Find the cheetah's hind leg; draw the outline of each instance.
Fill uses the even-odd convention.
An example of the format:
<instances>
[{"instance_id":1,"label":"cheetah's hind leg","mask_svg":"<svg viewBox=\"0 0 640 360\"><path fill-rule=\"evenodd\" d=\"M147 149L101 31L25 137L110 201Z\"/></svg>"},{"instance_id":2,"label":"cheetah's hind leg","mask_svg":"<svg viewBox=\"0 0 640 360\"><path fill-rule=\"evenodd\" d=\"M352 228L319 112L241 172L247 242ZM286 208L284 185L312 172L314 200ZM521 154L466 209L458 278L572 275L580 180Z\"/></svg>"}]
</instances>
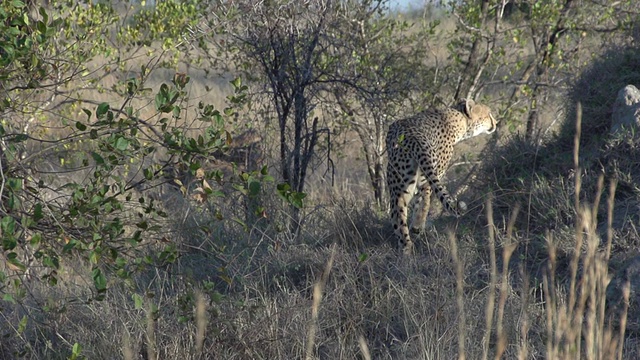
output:
<instances>
[{"instance_id":1,"label":"cheetah's hind leg","mask_svg":"<svg viewBox=\"0 0 640 360\"><path fill-rule=\"evenodd\" d=\"M419 201L416 202L412 219L411 224L411 232L415 234L419 234L423 232L427 219L430 207L430 203L432 191L431 187L426 177L420 174L417 188Z\"/></svg>"},{"instance_id":2,"label":"cheetah's hind leg","mask_svg":"<svg viewBox=\"0 0 640 360\"><path fill-rule=\"evenodd\" d=\"M409 206L415 190L412 185L413 181L410 180L414 176L409 176L409 182L400 173L391 166L388 167L388 186L390 194L390 212L395 234L398 240L398 248L406 255L412 254L413 250L413 242L410 236L407 220Z\"/></svg>"}]
</instances>

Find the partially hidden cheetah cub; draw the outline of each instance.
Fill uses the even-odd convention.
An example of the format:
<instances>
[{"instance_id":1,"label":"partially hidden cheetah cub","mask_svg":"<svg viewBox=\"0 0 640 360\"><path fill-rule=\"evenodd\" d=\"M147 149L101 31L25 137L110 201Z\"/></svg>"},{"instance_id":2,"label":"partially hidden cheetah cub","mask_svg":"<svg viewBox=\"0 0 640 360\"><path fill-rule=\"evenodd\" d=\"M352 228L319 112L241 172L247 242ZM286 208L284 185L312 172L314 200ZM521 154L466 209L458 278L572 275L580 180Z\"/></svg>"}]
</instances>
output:
<instances>
[{"instance_id":1,"label":"partially hidden cheetah cub","mask_svg":"<svg viewBox=\"0 0 640 360\"><path fill-rule=\"evenodd\" d=\"M412 221L412 232L420 233L425 224L430 204L432 190L448 212L460 216L466 209L466 203L452 198L440 181L445 172L452 157L454 145L463 140L485 133L490 134L496 130L496 121L491 114L490 107L468 100L462 100L456 107L444 109L428 109L414 116L394 122L390 127L386 139L386 144L388 155L387 180L390 194L390 213L395 233L399 240L398 246L406 254L412 253L413 245L409 232L407 221L409 203L416 193L421 197L415 209Z\"/></svg>"}]
</instances>

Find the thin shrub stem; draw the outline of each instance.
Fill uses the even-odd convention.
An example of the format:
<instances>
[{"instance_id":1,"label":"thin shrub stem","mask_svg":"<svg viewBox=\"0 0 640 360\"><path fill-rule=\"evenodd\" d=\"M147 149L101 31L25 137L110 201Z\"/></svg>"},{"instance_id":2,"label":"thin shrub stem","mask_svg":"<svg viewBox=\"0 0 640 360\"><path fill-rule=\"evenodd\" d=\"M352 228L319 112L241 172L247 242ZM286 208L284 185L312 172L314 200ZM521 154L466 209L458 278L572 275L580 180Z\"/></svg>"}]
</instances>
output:
<instances>
[{"instance_id":1,"label":"thin shrub stem","mask_svg":"<svg viewBox=\"0 0 640 360\"><path fill-rule=\"evenodd\" d=\"M323 292L333 265L336 251L336 244L333 244L331 250L331 255L319 280L315 283L313 292L312 315L307 335L306 354L306 360L314 359L313 354L317 329L317 324L319 313L319 307L322 300Z\"/></svg>"},{"instance_id":2,"label":"thin shrub stem","mask_svg":"<svg viewBox=\"0 0 640 360\"><path fill-rule=\"evenodd\" d=\"M508 268L511 257L517 246L517 243L507 243L503 249L503 267L502 271L500 295L498 307L497 326L498 345L496 350L495 359L500 359L506 349L507 341L507 337L503 327L506 302L508 295Z\"/></svg>"},{"instance_id":3,"label":"thin shrub stem","mask_svg":"<svg viewBox=\"0 0 640 360\"><path fill-rule=\"evenodd\" d=\"M610 258L611 252L611 248L613 236L613 214L615 198L615 193L617 185L617 179L611 179L609 187L609 193L607 201L607 236L606 249L605 260L608 264Z\"/></svg>"}]
</instances>

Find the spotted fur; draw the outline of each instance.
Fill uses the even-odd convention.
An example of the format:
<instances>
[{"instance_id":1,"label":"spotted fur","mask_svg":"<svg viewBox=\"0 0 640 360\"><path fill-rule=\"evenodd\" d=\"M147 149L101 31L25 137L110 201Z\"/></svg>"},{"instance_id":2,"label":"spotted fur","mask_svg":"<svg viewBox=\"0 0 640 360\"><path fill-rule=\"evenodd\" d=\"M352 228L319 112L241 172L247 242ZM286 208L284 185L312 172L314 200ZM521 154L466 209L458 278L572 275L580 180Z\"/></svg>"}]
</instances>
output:
<instances>
[{"instance_id":1,"label":"spotted fur","mask_svg":"<svg viewBox=\"0 0 640 360\"><path fill-rule=\"evenodd\" d=\"M442 184L441 179L445 172L453 154L453 146L462 140L485 133L490 134L496 130L496 121L491 114L489 107L481 104L476 104L471 100L463 100L455 108L439 109L430 109L408 118L394 122L390 127L386 139L388 158L387 179L390 196L390 213L395 233L399 241L398 246L406 254L412 253L413 246L407 222L408 206L414 195L418 194L420 198L412 220L412 232L420 232L424 226L429 209L432 191L441 202L446 210L459 217L466 209L466 204L453 198Z\"/></svg>"}]
</instances>

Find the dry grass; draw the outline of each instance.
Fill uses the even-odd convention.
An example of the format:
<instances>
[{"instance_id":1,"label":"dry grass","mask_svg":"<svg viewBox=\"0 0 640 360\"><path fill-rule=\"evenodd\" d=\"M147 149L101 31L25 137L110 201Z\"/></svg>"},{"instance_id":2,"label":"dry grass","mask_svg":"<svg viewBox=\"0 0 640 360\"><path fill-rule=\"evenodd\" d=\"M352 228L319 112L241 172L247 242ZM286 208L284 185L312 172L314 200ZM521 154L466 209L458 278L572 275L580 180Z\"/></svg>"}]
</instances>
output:
<instances>
[{"instance_id":1,"label":"dry grass","mask_svg":"<svg viewBox=\"0 0 640 360\"><path fill-rule=\"evenodd\" d=\"M46 314L28 313L27 329L9 343L3 342L3 358L14 358L13 351L30 348L23 358L67 358L71 344L78 342L84 347L83 355L90 359L125 358L163 359L168 358L200 359L212 357L230 359L372 359L474 359L478 358L631 359L638 355L637 350L622 347L629 291L627 286L619 322L609 322L605 304L608 275L606 263L608 243L602 249L595 225L593 207L581 206L574 233L575 243L569 280L558 277L555 242L552 233L546 234L549 256L540 296L515 272L509 261L519 243L512 230L518 211L513 212L507 230L502 232L493 222L493 209L489 200L486 206L488 223L487 232L459 236L429 233L429 244L422 244L414 258L401 258L391 246L380 244L384 239L370 241L353 229L364 215L346 211L309 235L317 238L333 236L313 245L287 245L279 251L259 250L255 257L240 257L230 263L229 272L234 281L233 286L207 286L206 276L180 264L149 276L145 307L135 309L127 288L113 287L105 302L78 304L52 318ZM15 321L19 308L4 308L2 332L12 331L7 326ZM489 257L483 258L477 247L488 247ZM40 300L52 296L41 288ZM355 244L345 244L347 233ZM179 313L187 316L187 320L180 320ZM194 262L188 266L208 266Z\"/></svg>"}]
</instances>

